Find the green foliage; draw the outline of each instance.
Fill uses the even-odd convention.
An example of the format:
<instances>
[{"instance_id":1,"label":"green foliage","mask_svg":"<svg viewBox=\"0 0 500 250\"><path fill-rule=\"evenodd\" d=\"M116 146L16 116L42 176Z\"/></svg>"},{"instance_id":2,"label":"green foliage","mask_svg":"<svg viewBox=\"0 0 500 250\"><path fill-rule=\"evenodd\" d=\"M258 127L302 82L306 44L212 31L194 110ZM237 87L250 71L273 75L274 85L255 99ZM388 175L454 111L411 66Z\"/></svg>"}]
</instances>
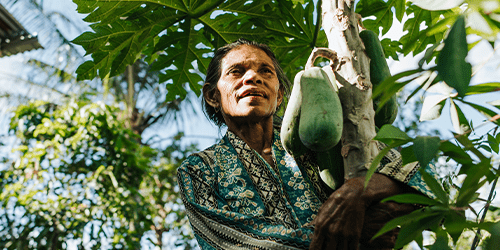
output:
<instances>
[{"instance_id":1,"label":"green foliage","mask_svg":"<svg viewBox=\"0 0 500 250\"><path fill-rule=\"evenodd\" d=\"M160 152L142 144L139 136L126 127L118 107L106 105L102 102L91 103L87 101L72 100L65 104L58 105L41 101L30 102L16 109L10 123L10 130L20 141L18 147L13 150L18 155L2 172L0 200L2 224L0 232L0 248L5 249L64 249L68 247L66 242L71 239L80 240L88 236L90 240L80 241L79 246L99 249L102 243L123 248L140 248L141 237L152 228L159 234L171 228L180 228L186 221L184 212L165 205L180 204L178 195L174 190L176 183L174 172L189 150L182 151L178 145L175 149L182 158L172 158L172 151ZM178 218L173 222L166 222L166 215L176 213ZM188 240L193 237L178 231L181 241Z\"/></svg>"},{"instance_id":2,"label":"green foliage","mask_svg":"<svg viewBox=\"0 0 500 250\"><path fill-rule=\"evenodd\" d=\"M468 63L465 60L468 51L466 38L465 25L465 21L463 16L460 16L453 25L447 37L444 42L444 46L440 53L438 58L437 69L442 80L458 91L458 96L462 97L465 96L471 78L472 70L472 66Z\"/></svg>"},{"instance_id":3,"label":"green foliage","mask_svg":"<svg viewBox=\"0 0 500 250\"><path fill-rule=\"evenodd\" d=\"M315 7L312 1L307 1L305 6L287 1L259 1L249 2L244 0L228 1L202 1L196 2L180 1L96 1L75 0L79 13L88 14L84 20L91 23L92 31L86 32L72 41L80 45L93 57L77 69L78 79L92 79L98 76L102 78L120 74L125 70L125 66L133 63L138 59L144 57L152 64L154 70L162 70L159 82L167 82L167 101L185 97L188 91L194 91L199 96L203 79L201 75L206 73L211 51L215 48L242 37L264 42L271 45L289 78L298 72L314 47L326 46L326 36L319 32L319 20L313 20Z\"/></svg>"},{"instance_id":4,"label":"green foliage","mask_svg":"<svg viewBox=\"0 0 500 250\"><path fill-rule=\"evenodd\" d=\"M379 98L381 106L409 84L417 82L419 86L409 95L408 100L424 92L422 108L419 117L421 121L436 119L441 116L445 106L449 104L449 115L456 133L453 138L444 139L436 137L410 135L393 126L387 125L382 127L375 138L389 145L374 160L368 173L368 178L373 174L381 158L391 148L400 146L404 164L419 161L424 166L435 164L438 159L445 159L446 163L457 167L455 179L443 187L442 182L424 172L420 173L436 198L431 201L427 198L411 196L397 198L400 202L423 203L429 206L388 223L382 231L401 226L401 232L396 247L401 247L414 240L423 248L422 231L427 230L433 231L436 237L434 244L425 247L432 249L444 249L457 244L465 231L485 230L493 234L487 247L491 248L498 240L498 225L490 222L467 220L464 214L471 204L478 201L478 190L486 184L494 182L499 175L492 156L498 155L500 138L498 130L500 123L498 112L500 105L498 100L485 105L471 102L469 97L500 90L500 82L483 83L469 86L472 77L471 66L465 59L469 51L476 43L467 43L467 35L474 34L493 45L500 28L500 6L481 1L470 1L460 6L442 10L435 9L441 5L435 2L431 11L424 6L401 0L360 0L356 6L356 10L364 19L362 25L380 35L386 34L393 25L394 17L403 24L403 36L397 41L386 39L381 40L386 58L397 59L399 54L424 54L417 68L397 74L383 81L373 92L373 96ZM269 44L275 53L289 78L301 70L313 47L328 46L325 34L320 27L320 1L305 0L273 1L219 0L199 1L177 0L142 1L136 0L74 0L80 13L88 15L85 20L91 23L92 31L84 33L73 41L82 46L93 59L82 64L77 71L79 79L92 79L98 76L102 78L121 74L127 66L142 58L156 70L161 70L160 82L166 82L167 95L166 102L183 99L190 90L199 95L203 77L212 51L222 45L242 37ZM491 122L495 127L484 134L474 137L471 133L483 122ZM118 180L122 174L106 167L100 175L109 176L108 184L114 185L110 173ZM471 116L464 108L471 108L484 116L485 120L473 123ZM35 154L35 150L28 147L19 151ZM461 183L455 183L457 175L463 177ZM41 128L38 133L45 134Z\"/></svg>"}]
</instances>

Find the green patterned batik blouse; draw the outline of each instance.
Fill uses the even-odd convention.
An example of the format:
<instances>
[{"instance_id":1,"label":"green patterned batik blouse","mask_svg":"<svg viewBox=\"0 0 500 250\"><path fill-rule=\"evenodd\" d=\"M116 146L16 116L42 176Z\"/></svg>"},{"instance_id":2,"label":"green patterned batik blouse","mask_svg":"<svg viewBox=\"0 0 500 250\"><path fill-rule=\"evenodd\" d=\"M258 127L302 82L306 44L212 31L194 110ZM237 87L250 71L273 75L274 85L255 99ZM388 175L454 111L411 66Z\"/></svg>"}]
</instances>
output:
<instances>
[{"instance_id":1,"label":"green patterned batik blouse","mask_svg":"<svg viewBox=\"0 0 500 250\"><path fill-rule=\"evenodd\" d=\"M272 149L276 167L271 167L257 152L253 150L240 138L229 130L219 143L189 157L178 170L178 180L183 201L192 227L201 249L307 249L310 243L314 228L308 225L315 217L321 205L332 191L320 180L319 169L312 156L308 154L294 159L285 151L280 142L279 130L275 129ZM415 163L402 166L398 151L391 151L383 160L377 172L384 174L392 178L405 183L423 193L431 196L418 171L419 165Z\"/></svg>"}]
</instances>

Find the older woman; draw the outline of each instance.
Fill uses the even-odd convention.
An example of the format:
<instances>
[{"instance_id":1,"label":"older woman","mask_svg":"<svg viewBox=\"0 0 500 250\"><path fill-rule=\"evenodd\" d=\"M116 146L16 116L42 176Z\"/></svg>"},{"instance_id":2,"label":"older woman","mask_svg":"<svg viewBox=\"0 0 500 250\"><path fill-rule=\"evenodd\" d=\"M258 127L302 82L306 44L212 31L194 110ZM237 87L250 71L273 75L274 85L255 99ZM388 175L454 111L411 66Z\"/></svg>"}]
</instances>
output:
<instances>
[{"instance_id":1,"label":"older woman","mask_svg":"<svg viewBox=\"0 0 500 250\"><path fill-rule=\"evenodd\" d=\"M386 158L385 163L373 177L367 189L363 191L363 178L352 179L332 194L328 187L321 182L314 156L308 153L294 159L285 151L280 143L279 127L274 116L290 86L271 50L267 46L241 39L217 50L208 68L206 82L203 88L205 110L210 119L218 125L227 125L227 133L219 143L189 157L178 170L178 179L184 204L195 235L202 249L300 249L329 247L327 249L357 249L360 242L367 245L370 236L363 237L363 227L368 227L364 216L383 198L414 189L426 193L425 188L415 165L408 167L396 167L397 156ZM407 207L383 207L389 211L408 212ZM384 217L383 222L391 218ZM386 243L380 241L381 247Z\"/></svg>"}]
</instances>

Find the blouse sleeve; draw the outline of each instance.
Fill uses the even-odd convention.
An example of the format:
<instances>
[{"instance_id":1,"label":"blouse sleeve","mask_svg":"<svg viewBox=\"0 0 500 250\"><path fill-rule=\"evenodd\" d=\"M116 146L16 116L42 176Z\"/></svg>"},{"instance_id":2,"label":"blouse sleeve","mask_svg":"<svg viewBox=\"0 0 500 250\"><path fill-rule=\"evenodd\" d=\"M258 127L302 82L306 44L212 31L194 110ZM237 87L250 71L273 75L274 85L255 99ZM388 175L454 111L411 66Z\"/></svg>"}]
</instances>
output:
<instances>
[{"instance_id":1,"label":"blouse sleeve","mask_svg":"<svg viewBox=\"0 0 500 250\"><path fill-rule=\"evenodd\" d=\"M210 161L210 157L203 157L198 154L189 157L181 166L178 170L178 181L182 199L186 209L189 220L200 247L203 249L307 249L313 233L313 227L289 228L272 222L264 217L258 217L242 214L237 212L231 211L227 203L218 193L217 174L206 161Z\"/></svg>"},{"instance_id":2,"label":"blouse sleeve","mask_svg":"<svg viewBox=\"0 0 500 250\"><path fill-rule=\"evenodd\" d=\"M398 181L402 182L414 189L431 198L436 198L434 194L430 190L430 189L423 179L423 178L419 171L421 169L421 165L417 162L413 162L403 165L401 155L396 149L391 149L382 159L379 167L377 170L378 173L383 174ZM436 171L429 165L424 168L424 172L425 171L437 179ZM387 146L383 143L377 142L379 150L381 150Z\"/></svg>"}]
</instances>

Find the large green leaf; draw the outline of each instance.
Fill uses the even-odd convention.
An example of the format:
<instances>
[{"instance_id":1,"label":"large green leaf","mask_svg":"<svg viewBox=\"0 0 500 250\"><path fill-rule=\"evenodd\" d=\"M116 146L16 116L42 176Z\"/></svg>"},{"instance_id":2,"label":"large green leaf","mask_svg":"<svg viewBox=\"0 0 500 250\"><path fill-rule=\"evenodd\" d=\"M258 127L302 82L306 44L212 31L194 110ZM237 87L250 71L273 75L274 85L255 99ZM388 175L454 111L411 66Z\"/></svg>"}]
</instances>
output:
<instances>
[{"instance_id":1,"label":"large green leaf","mask_svg":"<svg viewBox=\"0 0 500 250\"><path fill-rule=\"evenodd\" d=\"M195 30L195 26L199 23L192 19L187 19L178 27L183 31L172 31L163 36L158 44L163 49L165 48L166 54L160 56L157 61L153 64L152 69L157 70L165 69L165 73L160 75L160 82L169 81L167 87L167 97L166 101L172 101L180 97L182 99L187 95L187 91L184 85L189 83L189 89L200 95L203 80L199 74L194 71L193 63L195 63L201 72L206 72L210 58L203 55L212 51L209 46L204 48L199 44L209 44L204 35L202 30ZM165 44L172 43L169 45Z\"/></svg>"},{"instance_id":2,"label":"large green leaf","mask_svg":"<svg viewBox=\"0 0 500 250\"><path fill-rule=\"evenodd\" d=\"M375 157L372 161L370 166L366 174L365 183L364 182L365 187L367 186L371 177L375 172L379 164L382 159L392 148L400 146L406 144L412 140L408 135L399 129L389 124L385 124L378 132L374 139L388 144L388 146L381 150Z\"/></svg>"},{"instance_id":3,"label":"large green leaf","mask_svg":"<svg viewBox=\"0 0 500 250\"><path fill-rule=\"evenodd\" d=\"M296 42L304 42L310 44L312 44L314 37L315 26L313 20L313 14L315 9L313 4L309 3L305 8L299 4L294 6L292 2L286 1L279 1L278 7L281 14L281 19L254 19L263 27L267 30L273 33L273 37L280 37L288 39L292 39Z\"/></svg>"},{"instance_id":4,"label":"large green leaf","mask_svg":"<svg viewBox=\"0 0 500 250\"><path fill-rule=\"evenodd\" d=\"M132 5L139 4L139 6L144 4L145 5L151 4L164 6L168 9L176 10L187 13L191 10L193 6L189 1L185 0L74 0L72 1L78 5L77 12L85 14L90 12L89 19L85 21L96 22L106 18L111 15L121 13L127 13L123 12ZM196 7L200 4L194 6Z\"/></svg>"},{"instance_id":5,"label":"large green leaf","mask_svg":"<svg viewBox=\"0 0 500 250\"><path fill-rule=\"evenodd\" d=\"M438 152L440 144L440 138L438 137L427 137L419 136L413 140L414 147L413 147L415 155L422 166L427 166L436 156Z\"/></svg>"},{"instance_id":6,"label":"large green leaf","mask_svg":"<svg viewBox=\"0 0 500 250\"><path fill-rule=\"evenodd\" d=\"M388 124L387 124L383 126L382 126L375 137L374 136L374 140L377 140L383 142L387 144L392 144L396 142L402 143L404 144L411 141L412 139L406 133L402 131L398 128L392 125Z\"/></svg>"},{"instance_id":7,"label":"large green leaf","mask_svg":"<svg viewBox=\"0 0 500 250\"><path fill-rule=\"evenodd\" d=\"M111 72L110 76L114 76L122 73L126 65L133 64L148 43L152 42L154 38L163 28L171 25L176 22L180 16L172 10L166 10L161 12L156 12L152 15L140 17L131 21L117 21L103 26L95 25L93 27L94 32L86 32L72 41L75 43L81 45L86 49L87 54L92 53L93 61L88 61L80 66L77 71L79 80L86 79L94 79L97 75L97 71L99 71L99 75L102 79Z\"/></svg>"},{"instance_id":8,"label":"large green leaf","mask_svg":"<svg viewBox=\"0 0 500 250\"><path fill-rule=\"evenodd\" d=\"M209 41L213 41L212 45L217 48L228 43L233 42L240 38L244 38L257 41L264 42L262 38L268 36L269 32L261 27L255 25L252 18L242 15L237 15L230 13L219 15L212 19L209 14L199 18L204 27L206 37Z\"/></svg>"},{"instance_id":9,"label":"large green leaf","mask_svg":"<svg viewBox=\"0 0 500 250\"><path fill-rule=\"evenodd\" d=\"M465 61L468 51L465 28L465 18L461 15L455 22L444 42L445 44L438 57L437 66L438 73L441 79L445 81L450 86L457 90L459 96L462 97L466 95L470 81L472 72L472 68L471 64Z\"/></svg>"},{"instance_id":10,"label":"large green leaf","mask_svg":"<svg viewBox=\"0 0 500 250\"><path fill-rule=\"evenodd\" d=\"M431 11L420 8L414 5L410 5L406 10L406 14L411 17L403 24L403 31L408 32L399 40L403 45L403 52L405 56L411 52L414 56L422 52L430 45L436 44L442 40L443 34L449 30L447 26L450 15L452 19L454 14L447 11Z\"/></svg>"},{"instance_id":11,"label":"large green leaf","mask_svg":"<svg viewBox=\"0 0 500 250\"><path fill-rule=\"evenodd\" d=\"M251 17L269 19L275 19L279 18L278 12L277 14L275 9L273 9L271 0L254 1L240 0L236 0L234 1L227 1L220 5L219 9L230 12L237 13L240 15L246 15Z\"/></svg>"},{"instance_id":12,"label":"large green leaf","mask_svg":"<svg viewBox=\"0 0 500 250\"><path fill-rule=\"evenodd\" d=\"M400 203L418 204L427 205L441 205L443 204L435 200L419 194L414 194L408 193L410 194L404 194L398 195L383 199L381 202L394 201Z\"/></svg>"},{"instance_id":13,"label":"large green leaf","mask_svg":"<svg viewBox=\"0 0 500 250\"><path fill-rule=\"evenodd\" d=\"M419 235L421 235L424 230L438 226L445 216L441 214L436 214L438 215L431 216L412 223L406 226L402 227L400 231L394 247L395 249L399 249L412 241Z\"/></svg>"},{"instance_id":14,"label":"large green leaf","mask_svg":"<svg viewBox=\"0 0 500 250\"><path fill-rule=\"evenodd\" d=\"M81 13L91 13L82 20L90 23L94 23L98 22L102 24L106 23L110 23L119 19L128 17L128 14L135 11L142 3L141 1L131 2L116 1L112 2L88 1L75 0L74 2L78 5L77 11ZM85 7L83 2L91 2L93 9L89 9Z\"/></svg>"},{"instance_id":15,"label":"large green leaf","mask_svg":"<svg viewBox=\"0 0 500 250\"><path fill-rule=\"evenodd\" d=\"M403 227L408 225L417 224L423 221L427 221L430 218L435 218L436 216L440 217L444 217L444 213L447 210L439 209L435 209L435 207L428 208L416 210L411 213L394 219L388 222L377 232L373 238L375 238L399 226Z\"/></svg>"},{"instance_id":16,"label":"large green leaf","mask_svg":"<svg viewBox=\"0 0 500 250\"><path fill-rule=\"evenodd\" d=\"M387 33L392 26L393 22L393 15L394 17L393 8L394 8L397 19L401 21L404 15L405 5L405 0L391 0L387 1L377 0L362 0L357 3L356 10L361 16L366 17L375 16L375 19L366 19L362 22L366 29L372 30L378 34L381 26L382 30L382 35Z\"/></svg>"}]
</instances>

